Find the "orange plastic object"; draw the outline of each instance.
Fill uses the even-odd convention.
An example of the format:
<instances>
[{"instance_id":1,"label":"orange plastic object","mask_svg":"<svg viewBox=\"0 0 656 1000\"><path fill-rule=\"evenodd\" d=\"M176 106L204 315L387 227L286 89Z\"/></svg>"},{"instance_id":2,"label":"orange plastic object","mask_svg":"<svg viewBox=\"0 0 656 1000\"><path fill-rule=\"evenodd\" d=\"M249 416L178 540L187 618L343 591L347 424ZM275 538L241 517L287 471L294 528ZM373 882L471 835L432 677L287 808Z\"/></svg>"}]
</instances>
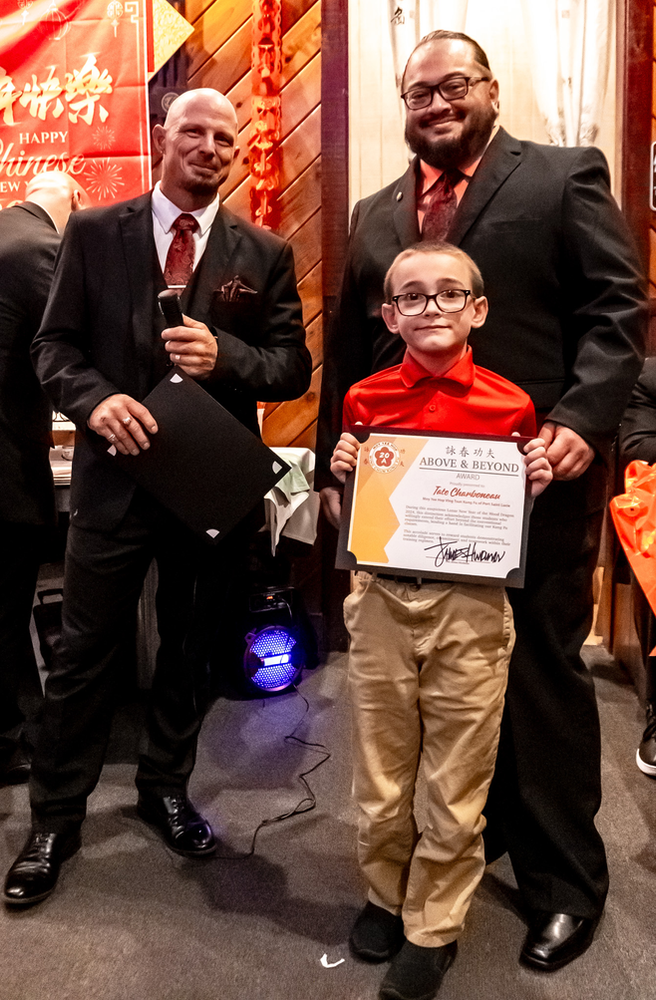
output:
<instances>
[{"instance_id":1,"label":"orange plastic object","mask_svg":"<svg viewBox=\"0 0 656 1000\"><path fill-rule=\"evenodd\" d=\"M617 534L633 571L653 611L656 615L656 465L649 465L643 461L635 460L628 465L625 474L625 493L612 499L610 503L610 509ZM656 646L650 654L656 655Z\"/></svg>"}]
</instances>

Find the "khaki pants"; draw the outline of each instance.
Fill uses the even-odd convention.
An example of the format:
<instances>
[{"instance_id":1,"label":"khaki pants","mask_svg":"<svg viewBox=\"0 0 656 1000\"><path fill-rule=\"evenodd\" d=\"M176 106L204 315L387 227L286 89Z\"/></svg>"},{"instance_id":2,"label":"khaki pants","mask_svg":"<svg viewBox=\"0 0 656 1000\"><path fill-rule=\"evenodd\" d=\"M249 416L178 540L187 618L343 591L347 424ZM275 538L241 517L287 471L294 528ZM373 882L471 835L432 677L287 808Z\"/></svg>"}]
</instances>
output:
<instances>
[{"instance_id":1,"label":"khaki pants","mask_svg":"<svg viewBox=\"0 0 656 1000\"><path fill-rule=\"evenodd\" d=\"M344 602L345 621L351 637L349 679L353 718L354 796L360 808L358 857L373 902L403 916L406 937L416 945L434 947L449 943L460 934L472 895L485 869L482 835L485 823L482 814L494 768L510 656L514 641L512 613L503 587L437 582L414 583L376 578L360 572L354 591ZM412 804L421 757L427 786L427 820L419 834Z\"/></svg>"}]
</instances>

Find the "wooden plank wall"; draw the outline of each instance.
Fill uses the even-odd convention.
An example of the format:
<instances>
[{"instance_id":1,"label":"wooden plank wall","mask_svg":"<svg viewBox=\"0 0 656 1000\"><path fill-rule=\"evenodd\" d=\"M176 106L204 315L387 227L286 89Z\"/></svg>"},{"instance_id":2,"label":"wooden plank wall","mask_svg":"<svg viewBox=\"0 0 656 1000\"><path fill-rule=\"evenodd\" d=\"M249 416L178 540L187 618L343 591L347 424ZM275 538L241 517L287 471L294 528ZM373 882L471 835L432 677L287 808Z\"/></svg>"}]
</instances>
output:
<instances>
[{"instance_id":1,"label":"wooden plank wall","mask_svg":"<svg viewBox=\"0 0 656 1000\"><path fill-rule=\"evenodd\" d=\"M321 199L321 0L285 0L282 17L283 47L282 133L281 154L281 225L278 232L292 243L309 347L313 360L312 386L300 400L266 404L263 433L266 444L314 447L322 360ZM250 73L252 0L186 0L185 16L195 29L186 44L189 87L214 87L229 97L238 112L240 155L222 192L226 205L237 214L250 219L248 148L251 84Z\"/></svg>"}]
</instances>

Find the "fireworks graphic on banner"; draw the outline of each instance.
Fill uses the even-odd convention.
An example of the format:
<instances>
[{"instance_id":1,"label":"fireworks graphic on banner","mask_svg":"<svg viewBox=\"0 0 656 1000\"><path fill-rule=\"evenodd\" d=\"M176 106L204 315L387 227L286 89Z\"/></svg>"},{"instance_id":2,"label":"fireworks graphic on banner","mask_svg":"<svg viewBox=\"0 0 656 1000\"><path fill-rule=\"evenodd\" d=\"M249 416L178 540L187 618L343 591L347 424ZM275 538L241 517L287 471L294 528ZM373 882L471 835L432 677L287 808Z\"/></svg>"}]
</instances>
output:
<instances>
[{"instance_id":1,"label":"fireworks graphic on banner","mask_svg":"<svg viewBox=\"0 0 656 1000\"><path fill-rule=\"evenodd\" d=\"M113 199L124 185L122 177L122 167L108 158L103 158L90 161L85 172L85 185L90 193L97 195L100 201Z\"/></svg>"},{"instance_id":2,"label":"fireworks graphic on banner","mask_svg":"<svg viewBox=\"0 0 656 1000\"><path fill-rule=\"evenodd\" d=\"M98 149L103 151L111 149L113 147L115 140L115 131L108 126L100 126L93 131L93 139Z\"/></svg>"}]
</instances>

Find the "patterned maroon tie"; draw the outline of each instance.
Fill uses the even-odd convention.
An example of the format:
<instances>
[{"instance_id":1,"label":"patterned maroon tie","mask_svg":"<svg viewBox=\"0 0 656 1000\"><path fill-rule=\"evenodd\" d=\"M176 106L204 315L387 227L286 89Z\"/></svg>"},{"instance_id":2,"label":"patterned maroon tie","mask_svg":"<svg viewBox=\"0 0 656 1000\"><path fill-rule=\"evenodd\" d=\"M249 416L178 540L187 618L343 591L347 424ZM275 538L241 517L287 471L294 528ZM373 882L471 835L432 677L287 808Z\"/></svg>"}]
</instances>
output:
<instances>
[{"instance_id":1,"label":"patterned maroon tie","mask_svg":"<svg viewBox=\"0 0 656 1000\"><path fill-rule=\"evenodd\" d=\"M459 170L445 171L436 183L434 192L427 208L422 227L422 240L431 240L440 241L445 240L458 205L457 198L454 188L463 176Z\"/></svg>"},{"instance_id":2,"label":"patterned maroon tie","mask_svg":"<svg viewBox=\"0 0 656 1000\"><path fill-rule=\"evenodd\" d=\"M195 253L195 246L193 234L199 227L197 219L190 214L182 213L173 223L172 228L174 235L167 254L164 276L168 286L186 286L190 280L193 273L193 268Z\"/></svg>"}]
</instances>

